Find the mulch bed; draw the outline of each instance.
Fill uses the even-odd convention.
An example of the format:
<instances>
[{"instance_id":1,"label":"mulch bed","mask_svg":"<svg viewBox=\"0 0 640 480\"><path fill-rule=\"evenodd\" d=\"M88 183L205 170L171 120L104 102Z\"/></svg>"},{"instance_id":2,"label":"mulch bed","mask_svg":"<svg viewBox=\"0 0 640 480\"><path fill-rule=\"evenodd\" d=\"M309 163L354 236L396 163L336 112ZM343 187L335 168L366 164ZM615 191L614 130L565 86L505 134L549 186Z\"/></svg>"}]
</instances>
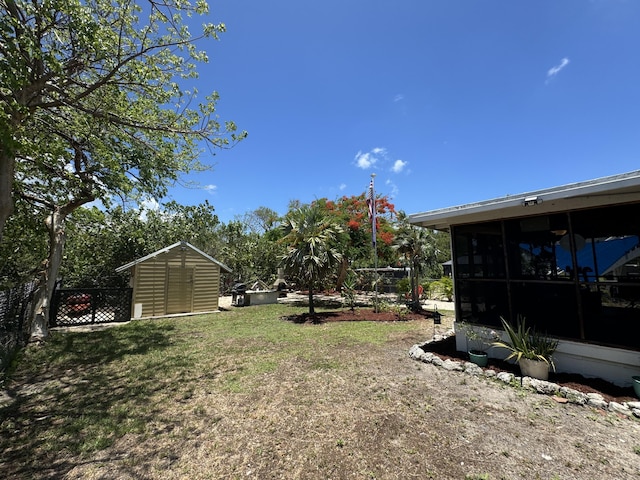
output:
<instances>
[{"instance_id":1,"label":"mulch bed","mask_svg":"<svg viewBox=\"0 0 640 480\"><path fill-rule=\"evenodd\" d=\"M588 378L578 374L560 373L551 371L549 375L549 381L584 393L600 393L608 403L612 401L621 403L626 402L639 401L634 392L633 387L621 387L599 378ZM455 337L450 337L443 341L435 342L426 344L422 347L425 351L429 351L437 355L444 360L449 359L456 361L468 361L469 359L466 353L457 351L455 345ZM495 359L490 357L488 365L484 369L491 369L497 372L508 372L518 376L521 374L518 365Z\"/></svg>"},{"instance_id":2,"label":"mulch bed","mask_svg":"<svg viewBox=\"0 0 640 480\"><path fill-rule=\"evenodd\" d=\"M333 311L324 311L311 314L307 312L299 314L286 316L282 319L298 324L309 323L319 324L317 323L352 321L367 321L390 322L416 320L428 318L433 318L433 312L422 310L415 312L408 311L403 313L397 313L393 311L388 311L376 312L372 309L357 308L353 312L349 309L344 309Z\"/></svg>"}]
</instances>

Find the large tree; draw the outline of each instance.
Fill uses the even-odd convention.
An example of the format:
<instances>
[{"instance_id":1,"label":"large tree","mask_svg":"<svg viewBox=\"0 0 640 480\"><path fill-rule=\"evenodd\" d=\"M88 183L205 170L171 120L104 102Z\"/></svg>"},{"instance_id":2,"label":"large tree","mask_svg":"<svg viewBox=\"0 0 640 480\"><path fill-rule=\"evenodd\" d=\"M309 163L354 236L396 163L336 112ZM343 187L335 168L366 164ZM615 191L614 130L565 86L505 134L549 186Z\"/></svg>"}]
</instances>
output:
<instances>
[{"instance_id":1,"label":"large tree","mask_svg":"<svg viewBox=\"0 0 640 480\"><path fill-rule=\"evenodd\" d=\"M49 302L64 248L66 218L79 207L97 199L108 204L112 199L146 195L160 198L181 174L202 167L198 160L200 140L212 147L224 147L240 139L231 121L222 126L214 115L217 96L215 92L197 105L193 93L182 90L181 81L196 76L195 61L206 61L206 55L195 48L195 38L182 22L181 14L206 13L207 4L199 1L195 4L180 1L137 3L100 0L2 0L0 4L0 141L0 233L12 208L12 193L30 202L43 213L49 234L49 254L40 275L40 287L36 295L32 336L45 337ZM203 25L200 37L217 37L225 25Z\"/></svg>"},{"instance_id":2,"label":"large tree","mask_svg":"<svg viewBox=\"0 0 640 480\"><path fill-rule=\"evenodd\" d=\"M282 258L282 265L286 273L297 279L302 285L308 289L309 309L309 314L313 315L315 312L313 298L314 290L318 287L328 274L332 272L341 260L341 255L336 248L341 228L326 212L322 207L315 203L310 205L304 205L287 213L281 227L285 235L281 240L287 247L287 252Z\"/></svg>"},{"instance_id":3,"label":"large tree","mask_svg":"<svg viewBox=\"0 0 640 480\"><path fill-rule=\"evenodd\" d=\"M161 192L166 181L174 180L178 172L197 167L195 151L198 139L216 147L223 146L245 134L235 135L235 125L230 121L223 128L214 116L216 93L211 94L205 101L190 108L194 92L183 91L181 80L196 76L195 61L206 61L206 54L196 49L194 42L200 38L214 38L225 29L224 24L205 24L197 35L192 35L180 15L205 14L207 3L171 0L160 2L153 0L147 2L99 0L1 0L0 5L0 202L0 238L13 207L12 192L25 179L16 174L21 162L29 162L43 173L48 166L40 164L51 153L33 140L33 132L66 138L68 148L75 150L75 144L85 145L89 139L72 135L75 127L93 125L92 134L121 140L123 149L132 147L147 156L147 165L156 160L158 166L146 172L132 164L115 166L119 159L115 158L103 170L116 166L113 177L137 174L139 180Z\"/></svg>"}]
</instances>

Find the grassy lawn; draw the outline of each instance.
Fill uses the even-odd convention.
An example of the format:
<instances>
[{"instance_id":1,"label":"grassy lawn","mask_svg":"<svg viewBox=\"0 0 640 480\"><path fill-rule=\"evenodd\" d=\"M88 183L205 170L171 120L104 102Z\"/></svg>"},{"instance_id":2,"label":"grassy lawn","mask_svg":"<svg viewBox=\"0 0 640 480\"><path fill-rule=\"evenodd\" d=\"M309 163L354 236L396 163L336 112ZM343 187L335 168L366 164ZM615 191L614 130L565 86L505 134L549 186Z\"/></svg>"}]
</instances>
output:
<instances>
[{"instance_id":1,"label":"grassy lawn","mask_svg":"<svg viewBox=\"0 0 640 480\"><path fill-rule=\"evenodd\" d=\"M296 324L279 319L304 310L301 306L265 305L200 316L143 321L92 332L55 333L45 345L28 347L5 386L13 400L0 410L0 478L132 479L263 478L335 479L458 478L510 479L635 478L640 473L639 422L594 412L579 406L560 406L546 398L410 360L407 349L433 335L431 320L389 323L359 322ZM444 331L450 318L439 327Z\"/></svg>"},{"instance_id":2,"label":"grassy lawn","mask_svg":"<svg viewBox=\"0 0 640 480\"><path fill-rule=\"evenodd\" d=\"M20 464L23 473L60 463L56 468L63 472L79 459L88 458L129 434L142 441L180 427L185 437L200 421L213 425L223 419L220 414L211 411L210 396L247 396L266 381L271 381L285 365L296 364L304 368L304 375L353 368L339 357L350 351L366 351L396 336L414 332L424 339L424 324L405 322L382 324L366 322L349 322L318 325L295 325L279 319L282 315L303 312L305 308L277 305L265 305L200 316L133 322L129 324L95 332L55 333L44 346L32 347L24 352L9 384L26 383L15 403L2 411L0 451L5 452L5 467L14 468Z\"/></svg>"}]
</instances>

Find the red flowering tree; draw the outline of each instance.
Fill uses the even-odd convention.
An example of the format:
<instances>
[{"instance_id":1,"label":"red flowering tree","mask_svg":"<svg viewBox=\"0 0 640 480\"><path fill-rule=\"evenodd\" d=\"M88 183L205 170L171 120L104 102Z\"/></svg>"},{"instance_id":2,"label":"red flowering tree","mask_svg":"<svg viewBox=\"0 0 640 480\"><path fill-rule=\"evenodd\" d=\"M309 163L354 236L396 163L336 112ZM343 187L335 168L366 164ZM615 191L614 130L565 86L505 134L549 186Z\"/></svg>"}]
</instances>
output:
<instances>
[{"instance_id":1,"label":"red flowering tree","mask_svg":"<svg viewBox=\"0 0 640 480\"><path fill-rule=\"evenodd\" d=\"M369 218L365 192L357 196L344 196L334 201L323 199L315 201L320 205L344 227L344 232L340 238L342 258L337 277L336 289L340 290L350 266L357 267L371 266L373 256L371 219ZM395 217L395 208L386 196L377 196L376 201L376 240L379 263L383 265L395 264L398 256L396 251L392 247L395 237L393 225Z\"/></svg>"}]
</instances>

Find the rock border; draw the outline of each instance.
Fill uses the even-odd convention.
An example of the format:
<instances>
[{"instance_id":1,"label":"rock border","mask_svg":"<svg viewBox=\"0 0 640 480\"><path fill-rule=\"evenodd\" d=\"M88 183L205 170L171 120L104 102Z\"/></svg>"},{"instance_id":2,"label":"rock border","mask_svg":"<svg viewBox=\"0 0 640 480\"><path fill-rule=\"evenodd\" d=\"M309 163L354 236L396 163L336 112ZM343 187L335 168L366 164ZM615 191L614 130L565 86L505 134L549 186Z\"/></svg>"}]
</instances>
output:
<instances>
[{"instance_id":1,"label":"rock border","mask_svg":"<svg viewBox=\"0 0 640 480\"><path fill-rule=\"evenodd\" d=\"M440 367L446 370L459 372L475 376L480 376L498 381L508 385L518 386L537 393L552 396L561 403L569 403L597 408L631 417L640 418L640 401L618 403L620 402L607 402L602 395L595 393L585 393L547 381L537 379L526 376L522 377L506 372L497 372L491 369L484 369L471 362L455 361L450 359L444 360L433 352L425 351L422 347L429 344L445 340L455 334L452 330L443 335L436 335L425 343L413 345L409 351L409 358Z\"/></svg>"}]
</instances>

